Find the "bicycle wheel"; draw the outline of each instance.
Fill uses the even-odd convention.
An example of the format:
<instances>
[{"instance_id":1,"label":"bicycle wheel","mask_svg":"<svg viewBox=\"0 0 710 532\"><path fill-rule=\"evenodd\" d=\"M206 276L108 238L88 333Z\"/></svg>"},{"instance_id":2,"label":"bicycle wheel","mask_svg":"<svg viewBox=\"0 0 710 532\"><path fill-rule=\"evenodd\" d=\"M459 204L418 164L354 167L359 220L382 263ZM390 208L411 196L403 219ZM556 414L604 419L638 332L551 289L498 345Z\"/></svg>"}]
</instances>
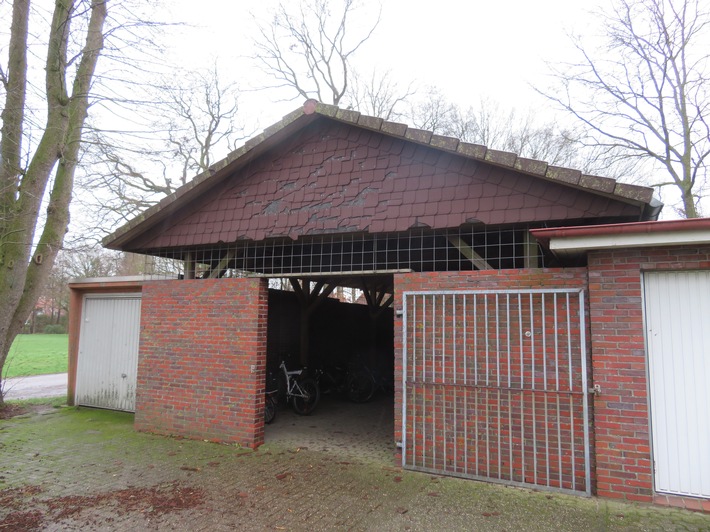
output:
<instances>
[{"instance_id":1,"label":"bicycle wheel","mask_svg":"<svg viewBox=\"0 0 710 532\"><path fill-rule=\"evenodd\" d=\"M292 405L295 412L300 415L308 415L313 412L320 399L320 391L318 385L314 379L310 378L306 378L299 381L298 386L300 389L299 395L293 395ZM303 396L300 396L301 392Z\"/></svg>"},{"instance_id":2,"label":"bicycle wheel","mask_svg":"<svg viewBox=\"0 0 710 532\"><path fill-rule=\"evenodd\" d=\"M356 371L349 376L347 384L347 395L350 400L357 403L363 403L368 401L373 397L375 390L375 382L371 375L365 371Z\"/></svg>"},{"instance_id":3,"label":"bicycle wheel","mask_svg":"<svg viewBox=\"0 0 710 532\"><path fill-rule=\"evenodd\" d=\"M276 416L276 399L268 394L265 399L264 416L265 416L264 420L265 424L270 424L275 420Z\"/></svg>"}]
</instances>

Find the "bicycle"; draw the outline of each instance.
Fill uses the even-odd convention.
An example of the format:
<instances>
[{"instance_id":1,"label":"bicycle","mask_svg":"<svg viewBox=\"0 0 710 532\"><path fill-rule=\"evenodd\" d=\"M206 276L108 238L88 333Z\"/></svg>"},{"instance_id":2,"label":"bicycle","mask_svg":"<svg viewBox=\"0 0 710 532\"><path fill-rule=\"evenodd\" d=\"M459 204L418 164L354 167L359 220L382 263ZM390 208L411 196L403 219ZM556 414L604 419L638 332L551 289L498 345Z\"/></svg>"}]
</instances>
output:
<instances>
[{"instance_id":1,"label":"bicycle","mask_svg":"<svg viewBox=\"0 0 710 532\"><path fill-rule=\"evenodd\" d=\"M369 401L373 396L376 390L376 380L373 374L365 365L358 367L351 367L347 377L346 388L348 398L353 402L358 403L364 403Z\"/></svg>"},{"instance_id":2,"label":"bicycle","mask_svg":"<svg viewBox=\"0 0 710 532\"><path fill-rule=\"evenodd\" d=\"M367 402L374 396L377 386L377 382L373 372L363 365L358 363L350 363L347 369L339 366L326 366L316 369L315 374L315 379L319 386L320 391L324 394L333 393L338 393L344 395L352 402L361 403Z\"/></svg>"},{"instance_id":3,"label":"bicycle","mask_svg":"<svg viewBox=\"0 0 710 532\"><path fill-rule=\"evenodd\" d=\"M269 424L273 422L276 417L278 401L277 398L278 390L274 390L272 391L267 391L265 394L264 419L264 424Z\"/></svg>"},{"instance_id":4,"label":"bicycle","mask_svg":"<svg viewBox=\"0 0 710 532\"><path fill-rule=\"evenodd\" d=\"M286 388L286 401L291 401L292 407L297 414L302 415L309 415L313 412L319 401L320 397L320 390L317 382L312 378L305 375L303 369L295 370L288 370L284 361L281 361L280 367L285 378Z\"/></svg>"}]
</instances>

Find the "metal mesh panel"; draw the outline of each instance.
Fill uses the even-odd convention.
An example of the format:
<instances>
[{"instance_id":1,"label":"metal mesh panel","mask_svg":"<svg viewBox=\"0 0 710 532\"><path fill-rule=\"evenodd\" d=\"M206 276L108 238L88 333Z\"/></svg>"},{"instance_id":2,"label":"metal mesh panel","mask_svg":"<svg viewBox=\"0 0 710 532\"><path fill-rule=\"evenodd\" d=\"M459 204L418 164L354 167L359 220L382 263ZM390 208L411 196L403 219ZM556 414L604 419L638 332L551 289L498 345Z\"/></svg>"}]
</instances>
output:
<instances>
[{"instance_id":1,"label":"metal mesh panel","mask_svg":"<svg viewBox=\"0 0 710 532\"><path fill-rule=\"evenodd\" d=\"M537 244L530 244L527 228L508 229L504 228L462 228L453 230L434 231L421 229L402 233L378 234L346 234L315 236L296 240L286 239L274 239L263 241L243 241L217 246L147 250L143 253L162 259L151 258L152 264L163 265L168 258L181 262L175 266L187 277L230 277L253 273L273 276L343 272L400 271L464 271L478 269L505 269L538 266L542 260Z\"/></svg>"}]
</instances>

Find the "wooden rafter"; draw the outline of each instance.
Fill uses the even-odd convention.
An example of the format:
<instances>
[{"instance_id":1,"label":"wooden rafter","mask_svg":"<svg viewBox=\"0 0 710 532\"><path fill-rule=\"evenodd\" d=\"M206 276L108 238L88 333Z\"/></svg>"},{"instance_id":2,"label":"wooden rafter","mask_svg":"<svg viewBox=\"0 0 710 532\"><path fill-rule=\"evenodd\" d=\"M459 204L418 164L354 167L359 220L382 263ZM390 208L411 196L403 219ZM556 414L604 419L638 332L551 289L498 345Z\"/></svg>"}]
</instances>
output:
<instances>
[{"instance_id":1,"label":"wooden rafter","mask_svg":"<svg viewBox=\"0 0 710 532\"><path fill-rule=\"evenodd\" d=\"M215 278L222 277L227 269L228 264L233 258L235 254L235 250L229 250L225 255L219 262L216 267L212 268L205 277L212 279Z\"/></svg>"},{"instance_id":2,"label":"wooden rafter","mask_svg":"<svg viewBox=\"0 0 710 532\"><path fill-rule=\"evenodd\" d=\"M392 305L394 301L394 295L387 292L386 289L380 286L373 286L367 282L367 278L364 277L361 279L363 292L371 314L374 318L379 317L385 309Z\"/></svg>"},{"instance_id":3,"label":"wooden rafter","mask_svg":"<svg viewBox=\"0 0 710 532\"><path fill-rule=\"evenodd\" d=\"M494 268L482 257L467 243L459 236L453 235L448 237L449 242L456 247L461 254L472 262L475 268L479 270L490 270Z\"/></svg>"}]
</instances>

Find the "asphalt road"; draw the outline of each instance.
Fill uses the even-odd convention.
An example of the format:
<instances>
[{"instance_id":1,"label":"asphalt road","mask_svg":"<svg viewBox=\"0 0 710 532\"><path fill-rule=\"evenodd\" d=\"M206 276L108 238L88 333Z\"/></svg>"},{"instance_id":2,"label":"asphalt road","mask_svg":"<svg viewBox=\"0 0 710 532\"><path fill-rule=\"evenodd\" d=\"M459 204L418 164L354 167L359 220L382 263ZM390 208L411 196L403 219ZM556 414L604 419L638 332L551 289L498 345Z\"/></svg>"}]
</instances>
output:
<instances>
[{"instance_id":1,"label":"asphalt road","mask_svg":"<svg viewBox=\"0 0 710 532\"><path fill-rule=\"evenodd\" d=\"M67 373L54 374L12 378L2 381L2 388L5 394L4 397L6 400L19 399L27 399L59 396L67 394Z\"/></svg>"}]
</instances>

